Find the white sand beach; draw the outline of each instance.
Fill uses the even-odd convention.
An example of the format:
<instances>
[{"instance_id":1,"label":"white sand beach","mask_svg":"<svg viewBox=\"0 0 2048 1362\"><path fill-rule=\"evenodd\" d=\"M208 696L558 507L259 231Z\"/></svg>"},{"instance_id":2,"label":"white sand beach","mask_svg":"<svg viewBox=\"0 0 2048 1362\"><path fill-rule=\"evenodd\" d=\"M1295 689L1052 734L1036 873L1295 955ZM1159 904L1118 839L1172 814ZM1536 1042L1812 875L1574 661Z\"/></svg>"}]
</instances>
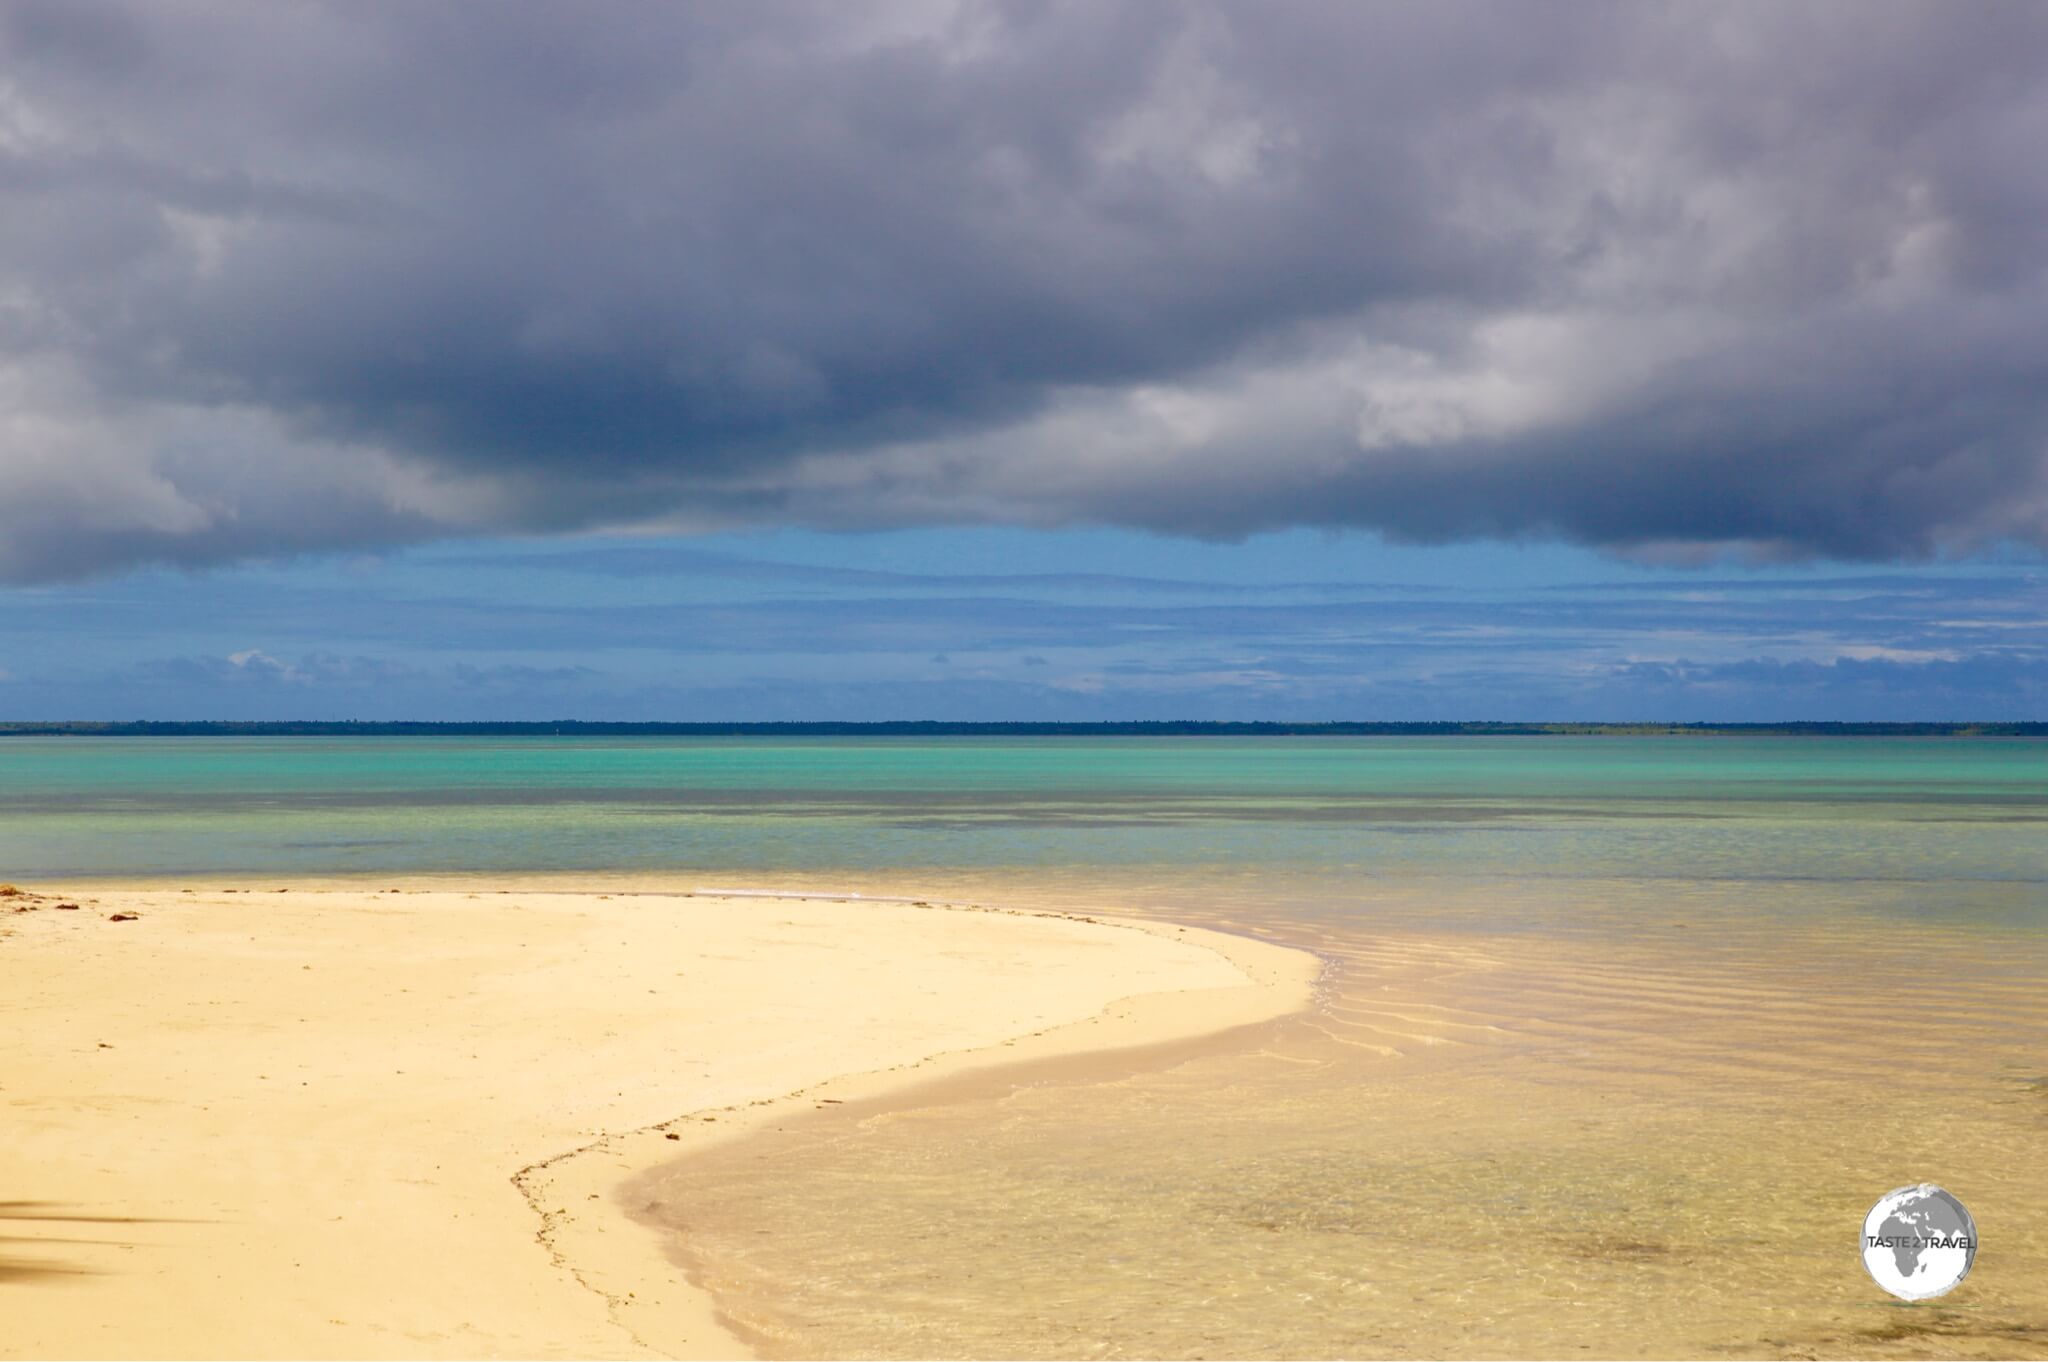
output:
<instances>
[{"instance_id":1,"label":"white sand beach","mask_svg":"<svg viewBox=\"0 0 2048 1362\"><path fill-rule=\"evenodd\" d=\"M958 905L504 887L482 881L393 890L371 885L33 885L0 905L0 1095L8 1136L0 1148L0 1357L734 1356L745 1352L667 1254L660 1234L628 1218L617 1189L650 1166L831 1100L848 1101L987 1065L1184 1039L1270 1018L1303 1007L1319 966L1311 955L1200 929Z\"/></svg>"}]
</instances>

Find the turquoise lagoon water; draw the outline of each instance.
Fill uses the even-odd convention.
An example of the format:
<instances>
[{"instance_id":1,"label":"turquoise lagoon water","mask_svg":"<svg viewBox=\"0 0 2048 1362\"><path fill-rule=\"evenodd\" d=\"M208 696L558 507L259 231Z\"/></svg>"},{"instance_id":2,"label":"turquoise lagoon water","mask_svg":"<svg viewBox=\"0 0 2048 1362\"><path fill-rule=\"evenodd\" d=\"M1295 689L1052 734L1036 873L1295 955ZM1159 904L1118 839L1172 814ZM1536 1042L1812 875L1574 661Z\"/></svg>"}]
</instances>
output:
<instances>
[{"instance_id":1,"label":"turquoise lagoon water","mask_svg":"<svg viewBox=\"0 0 2048 1362\"><path fill-rule=\"evenodd\" d=\"M15 877L510 871L912 871L1166 867L1332 873L1345 878L1412 875L2044 882L2048 867L2048 745L2028 740L1743 738L997 739L94 739L30 737L0 740L0 872Z\"/></svg>"}]
</instances>

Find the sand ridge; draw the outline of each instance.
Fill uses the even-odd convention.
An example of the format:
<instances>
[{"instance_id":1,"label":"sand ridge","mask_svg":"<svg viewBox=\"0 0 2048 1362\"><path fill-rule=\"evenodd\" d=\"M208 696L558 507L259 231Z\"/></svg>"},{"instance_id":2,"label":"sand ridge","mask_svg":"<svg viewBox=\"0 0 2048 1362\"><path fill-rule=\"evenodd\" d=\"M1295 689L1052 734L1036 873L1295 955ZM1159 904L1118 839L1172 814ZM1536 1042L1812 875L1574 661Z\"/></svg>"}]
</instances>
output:
<instances>
[{"instance_id":1,"label":"sand ridge","mask_svg":"<svg viewBox=\"0 0 2048 1362\"><path fill-rule=\"evenodd\" d=\"M722 1356L743 1350L621 1200L621 1184L662 1161L799 1111L1003 1060L1085 1053L1215 1032L1303 1006L1317 967L1309 955L1208 931L1063 914L918 903L499 888L480 880L395 892L364 885L78 885L0 901L0 1092L10 1136L0 1154L0 1291L8 1298L0 1356Z\"/></svg>"}]
</instances>

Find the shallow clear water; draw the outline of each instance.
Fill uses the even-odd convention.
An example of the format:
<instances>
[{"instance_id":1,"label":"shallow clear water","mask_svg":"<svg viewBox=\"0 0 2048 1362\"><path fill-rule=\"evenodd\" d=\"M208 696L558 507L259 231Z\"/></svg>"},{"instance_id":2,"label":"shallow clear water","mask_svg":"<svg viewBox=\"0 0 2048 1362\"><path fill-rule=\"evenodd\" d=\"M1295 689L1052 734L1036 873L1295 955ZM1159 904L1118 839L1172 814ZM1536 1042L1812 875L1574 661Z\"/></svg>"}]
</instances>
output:
<instances>
[{"instance_id":1,"label":"shallow clear water","mask_svg":"<svg viewBox=\"0 0 2048 1362\"><path fill-rule=\"evenodd\" d=\"M1285 740L26 739L0 741L0 876L627 871L644 878L862 890L1153 914L1251 932L1320 952L1331 968L1312 1012L1109 1081L1050 1081L806 1122L671 1169L649 1194L734 1318L776 1355L932 1356L1757 1355L2048 1356L2048 746L2023 740L1599 738ZM1894 1305L1864 1276L1855 1245L1863 1211L1886 1190L1937 1180L1971 1206L1984 1241L1972 1276L1948 1298Z\"/></svg>"},{"instance_id":2,"label":"shallow clear water","mask_svg":"<svg viewBox=\"0 0 2048 1362\"><path fill-rule=\"evenodd\" d=\"M674 1166L632 1194L672 1229L733 1319L772 1356L2048 1356L2048 946L2039 937L2039 887L1618 880L1389 883L1345 897L1276 875L1262 904L1188 883L1045 892L1033 899L1161 911L1315 948L1330 964L1316 1009L1182 1061L1091 1084L1031 1076L1022 1086L850 1116L829 1113ZM1984 1245L1970 1278L1951 1296L1913 1307L1893 1303L1865 1277L1855 1242L1864 1212L1884 1191L1928 1179L1954 1190L1975 1212Z\"/></svg>"}]
</instances>

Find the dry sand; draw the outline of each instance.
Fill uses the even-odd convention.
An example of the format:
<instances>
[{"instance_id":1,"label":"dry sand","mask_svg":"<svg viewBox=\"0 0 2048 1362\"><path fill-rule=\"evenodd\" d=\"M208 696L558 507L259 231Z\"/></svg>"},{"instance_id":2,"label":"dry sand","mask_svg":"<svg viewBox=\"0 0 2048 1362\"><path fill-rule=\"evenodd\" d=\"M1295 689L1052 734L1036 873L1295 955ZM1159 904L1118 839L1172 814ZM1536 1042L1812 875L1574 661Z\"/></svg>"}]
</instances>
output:
<instances>
[{"instance_id":1,"label":"dry sand","mask_svg":"<svg viewBox=\"0 0 2048 1362\"><path fill-rule=\"evenodd\" d=\"M619 1189L653 1164L794 1113L1013 1059L1045 1060L1198 1036L1280 1015L1304 1005L1317 965L1304 954L1197 929L1037 913L884 902L497 889L496 882L400 893L353 888L77 887L34 900L0 898L0 1356L738 1356L745 1350L665 1255L665 1240L626 1216Z\"/></svg>"}]
</instances>

